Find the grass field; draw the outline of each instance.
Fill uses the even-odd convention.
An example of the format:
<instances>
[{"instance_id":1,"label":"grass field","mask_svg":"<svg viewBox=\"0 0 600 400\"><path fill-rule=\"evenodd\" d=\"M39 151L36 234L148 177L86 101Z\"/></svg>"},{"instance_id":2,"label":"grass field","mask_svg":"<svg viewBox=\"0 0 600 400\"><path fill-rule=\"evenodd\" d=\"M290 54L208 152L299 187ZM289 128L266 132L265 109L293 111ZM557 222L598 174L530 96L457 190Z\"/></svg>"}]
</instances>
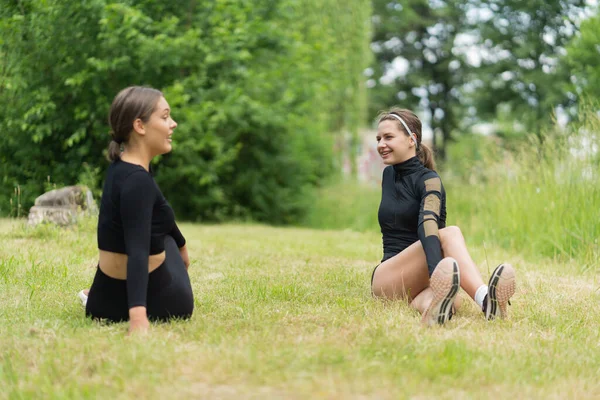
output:
<instances>
[{"instance_id":1,"label":"grass field","mask_svg":"<svg viewBox=\"0 0 600 400\"><path fill-rule=\"evenodd\" d=\"M195 295L195 312L191 321L154 325L148 337L125 337L127 324L101 325L85 318L75 293L91 284L97 260L94 221L87 221L71 231L45 227L28 230L12 219L0 221L0 398L14 399L45 398L210 398L225 399L382 398L600 398L599 282L597 274L550 260L532 262L517 254L507 254L492 246L471 251L485 278L498 262L509 259L518 269L518 286L508 321L486 322L470 300L444 328L422 329L418 314L402 303L373 300L369 291L369 277L381 254L379 234L243 225L206 226L183 224L192 260L190 275Z\"/></svg>"}]
</instances>

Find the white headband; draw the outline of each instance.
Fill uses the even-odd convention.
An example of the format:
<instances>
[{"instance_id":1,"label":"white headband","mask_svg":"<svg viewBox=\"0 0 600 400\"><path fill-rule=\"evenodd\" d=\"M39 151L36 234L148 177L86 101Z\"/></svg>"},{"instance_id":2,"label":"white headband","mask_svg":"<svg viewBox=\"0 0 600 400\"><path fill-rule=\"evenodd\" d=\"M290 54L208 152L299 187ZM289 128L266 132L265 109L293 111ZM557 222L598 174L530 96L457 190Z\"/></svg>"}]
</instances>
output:
<instances>
[{"instance_id":1,"label":"white headband","mask_svg":"<svg viewBox=\"0 0 600 400\"><path fill-rule=\"evenodd\" d=\"M417 150L418 150L419 145L417 140L417 136L410 130L408 126L402 118L398 115L394 113L389 113L388 115L393 117L399 120L415 143Z\"/></svg>"}]
</instances>

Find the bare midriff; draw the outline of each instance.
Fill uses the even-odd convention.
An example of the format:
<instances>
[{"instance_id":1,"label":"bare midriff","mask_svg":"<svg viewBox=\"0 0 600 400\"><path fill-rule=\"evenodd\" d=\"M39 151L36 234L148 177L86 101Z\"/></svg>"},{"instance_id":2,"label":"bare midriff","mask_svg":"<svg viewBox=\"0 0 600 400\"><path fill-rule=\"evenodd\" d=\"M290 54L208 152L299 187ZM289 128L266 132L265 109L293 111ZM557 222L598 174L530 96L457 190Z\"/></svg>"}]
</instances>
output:
<instances>
[{"instance_id":1,"label":"bare midriff","mask_svg":"<svg viewBox=\"0 0 600 400\"><path fill-rule=\"evenodd\" d=\"M125 254L117 253L101 250L99 250L99 267L102 272L111 278L125 280L127 276L127 266L128 256ZM149 273L153 271L163 263L165 259L165 250L164 252L154 255L150 255L148 261L148 269Z\"/></svg>"}]
</instances>

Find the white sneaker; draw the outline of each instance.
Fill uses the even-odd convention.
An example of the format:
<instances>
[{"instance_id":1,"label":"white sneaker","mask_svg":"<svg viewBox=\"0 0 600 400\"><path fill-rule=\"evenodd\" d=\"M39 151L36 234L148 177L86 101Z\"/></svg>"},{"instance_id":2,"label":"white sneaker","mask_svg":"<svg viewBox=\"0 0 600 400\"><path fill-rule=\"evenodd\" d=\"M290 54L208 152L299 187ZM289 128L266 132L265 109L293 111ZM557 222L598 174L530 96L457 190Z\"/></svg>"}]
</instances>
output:
<instances>
[{"instance_id":1,"label":"white sneaker","mask_svg":"<svg viewBox=\"0 0 600 400\"><path fill-rule=\"evenodd\" d=\"M488 293L484 300L483 307L483 311L487 320L492 320L497 318L506 319L508 314L507 307L510 303L510 299L515 293L516 282L515 269L509 264L500 264L492 273L488 285Z\"/></svg>"},{"instance_id":2,"label":"white sneaker","mask_svg":"<svg viewBox=\"0 0 600 400\"><path fill-rule=\"evenodd\" d=\"M460 273L458 265L455 260L450 263L444 263L436 267L430 279L430 286L433 292L433 299L429 307L423 315L422 323L427 326L431 326L437 324L442 325L450 319L452 314L452 307L460 286Z\"/></svg>"},{"instance_id":3,"label":"white sneaker","mask_svg":"<svg viewBox=\"0 0 600 400\"><path fill-rule=\"evenodd\" d=\"M88 298L88 297L84 292L84 290L81 290L77 295L83 307L86 307L87 302Z\"/></svg>"}]
</instances>

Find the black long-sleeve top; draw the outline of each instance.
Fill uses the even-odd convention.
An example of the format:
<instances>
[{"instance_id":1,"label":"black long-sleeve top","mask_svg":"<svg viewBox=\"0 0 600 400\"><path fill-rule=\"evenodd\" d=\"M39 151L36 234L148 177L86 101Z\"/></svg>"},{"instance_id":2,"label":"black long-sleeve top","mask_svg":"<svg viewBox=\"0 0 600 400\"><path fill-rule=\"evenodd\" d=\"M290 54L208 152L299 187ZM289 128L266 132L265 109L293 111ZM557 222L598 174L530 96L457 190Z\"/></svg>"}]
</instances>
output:
<instances>
[{"instance_id":1,"label":"black long-sleeve top","mask_svg":"<svg viewBox=\"0 0 600 400\"><path fill-rule=\"evenodd\" d=\"M442 253L439 235L439 228L445 227L446 215L446 201L445 192L439 175L434 171L427 169L416 156L402 163L386 167L383 172L382 187L382 197L378 213L378 217L383 239L383 257L382 262L396 255L415 242L420 239L425 252L430 277L442 257Z\"/></svg>"},{"instance_id":2,"label":"black long-sleeve top","mask_svg":"<svg viewBox=\"0 0 600 400\"><path fill-rule=\"evenodd\" d=\"M165 249L164 242L166 234L172 236L180 248L185 245L185 240L175 222L175 215L150 173L138 165L116 160L109 167L107 171L101 201L97 233L98 249L128 255L127 268L127 291L129 308L137 306L146 306L146 300L148 280L148 266L149 256L162 253Z\"/></svg>"}]
</instances>

